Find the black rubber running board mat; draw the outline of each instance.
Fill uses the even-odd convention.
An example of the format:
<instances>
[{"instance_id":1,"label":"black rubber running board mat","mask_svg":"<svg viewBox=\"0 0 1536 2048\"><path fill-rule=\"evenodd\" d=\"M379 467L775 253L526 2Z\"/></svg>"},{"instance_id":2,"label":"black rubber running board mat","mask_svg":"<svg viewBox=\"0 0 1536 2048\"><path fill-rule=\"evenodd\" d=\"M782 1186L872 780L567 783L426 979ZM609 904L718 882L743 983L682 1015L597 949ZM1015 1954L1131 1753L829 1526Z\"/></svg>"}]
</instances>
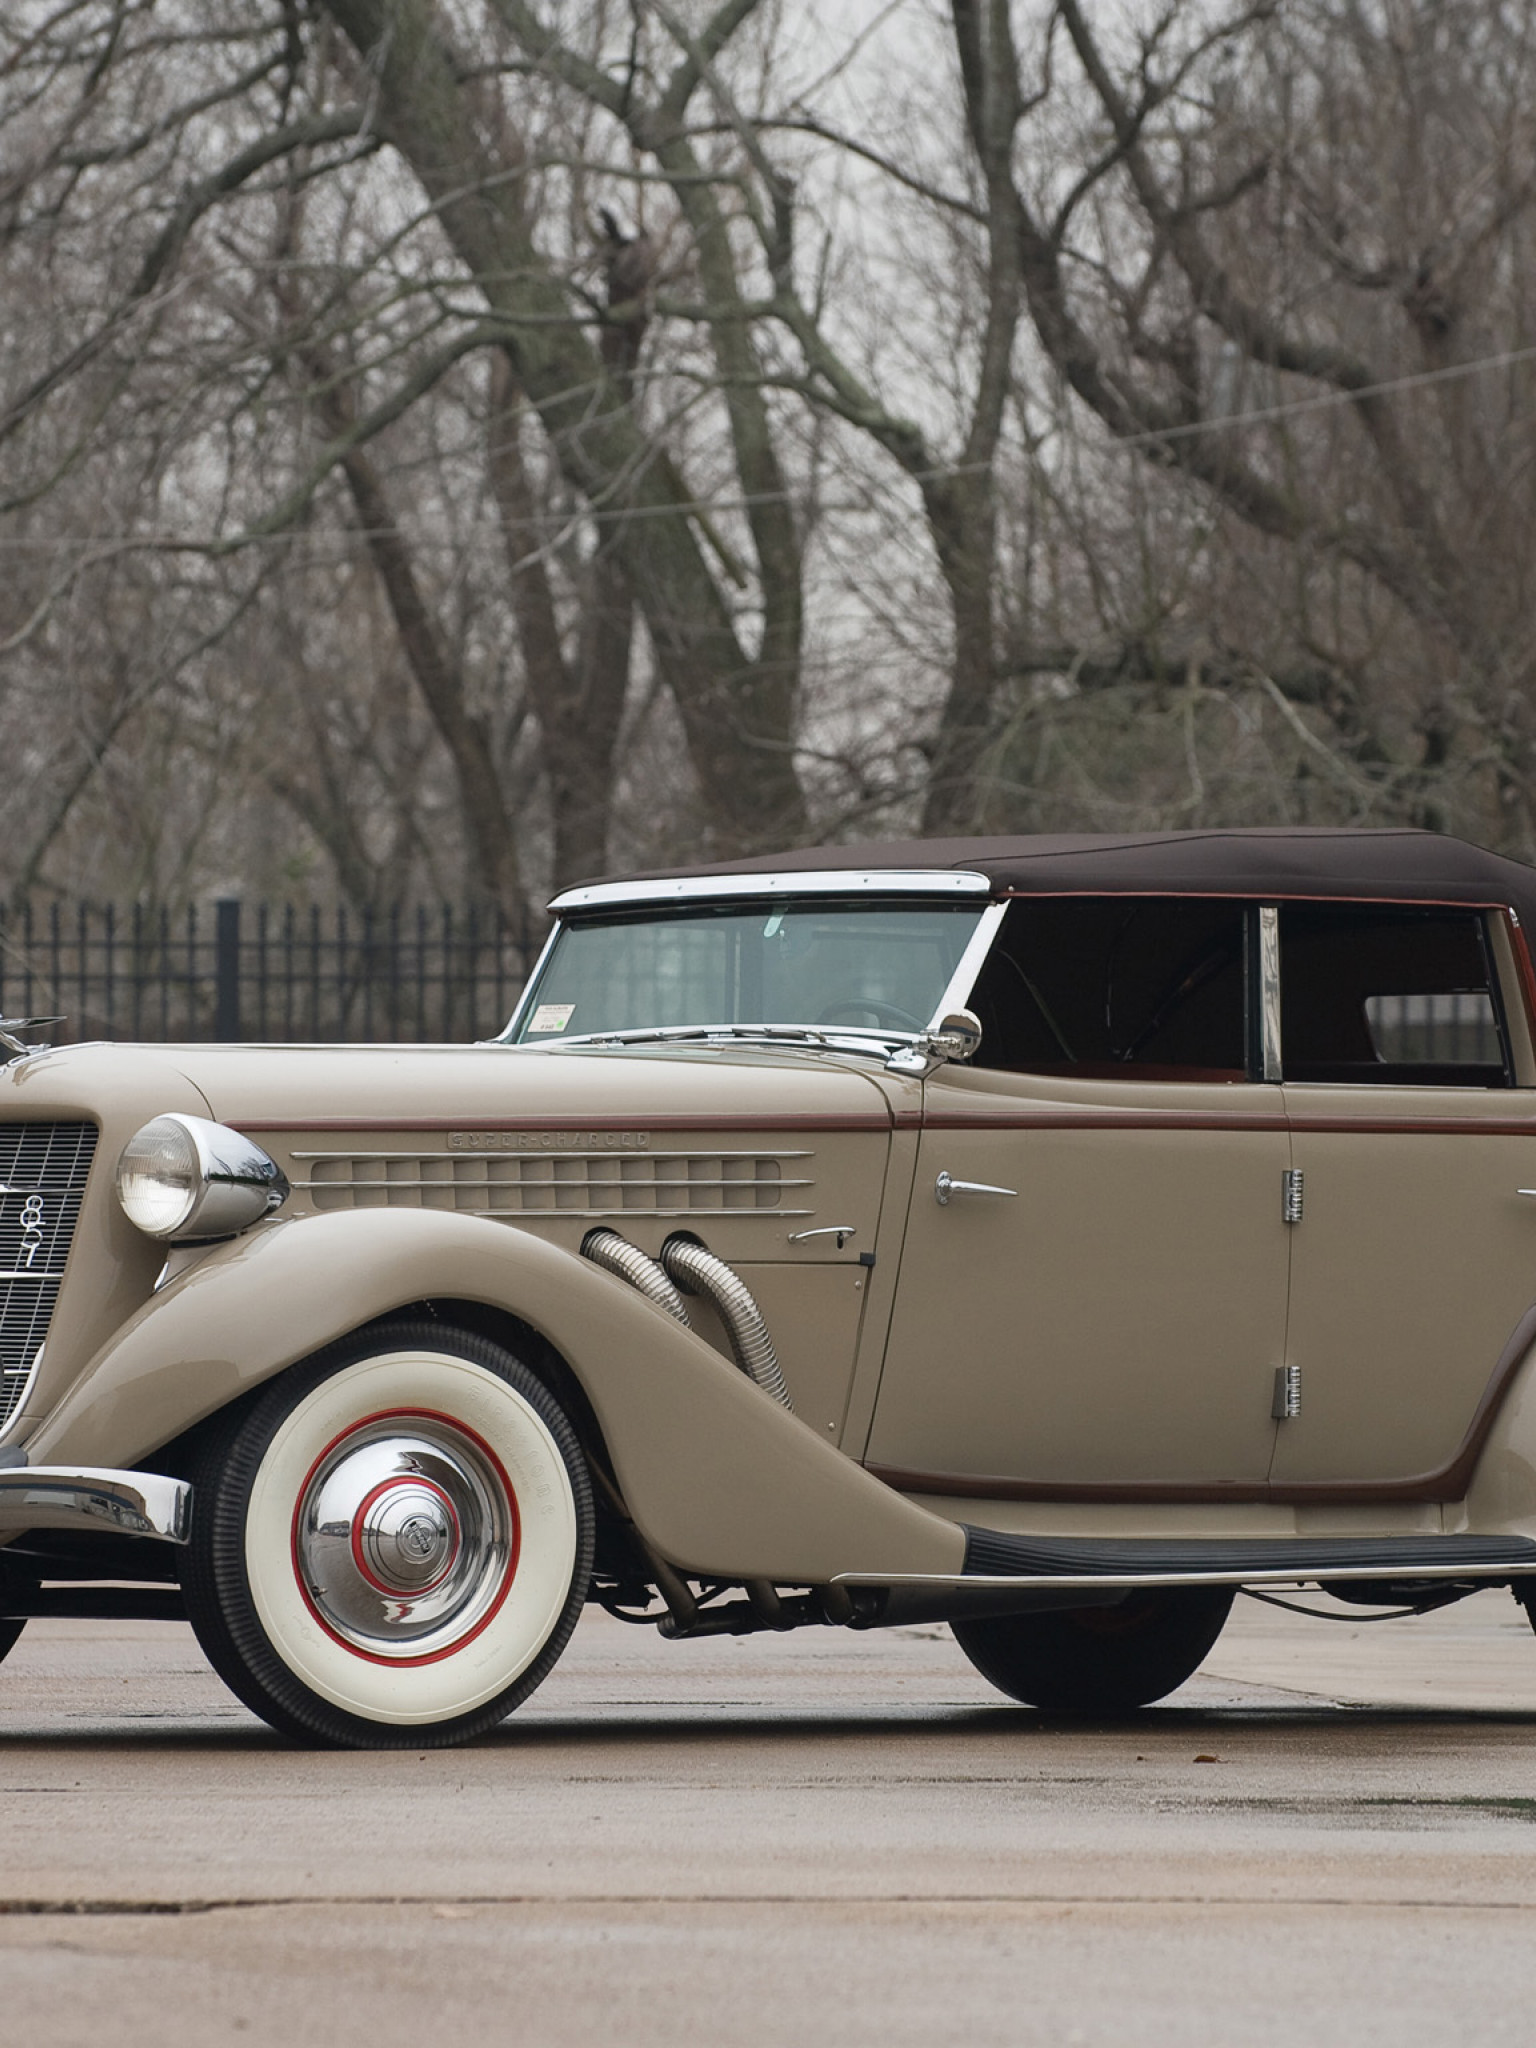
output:
<instances>
[{"instance_id":1,"label":"black rubber running board mat","mask_svg":"<svg viewBox=\"0 0 1536 2048\"><path fill-rule=\"evenodd\" d=\"M1127 1539L1117 1541L1025 1537L963 1525L966 1531L965 1575L1014 1577L1133 1577L1143 1574L1286 1571L1347 1578L1353 1570L1396 1571L1407 1577L1424 1570L1466 1572L1469 1576L1536 1568L1536 1543L1526 1539L1461 1536L1412 1538L1187 1540Z\"/></svg>"}]
</instances>

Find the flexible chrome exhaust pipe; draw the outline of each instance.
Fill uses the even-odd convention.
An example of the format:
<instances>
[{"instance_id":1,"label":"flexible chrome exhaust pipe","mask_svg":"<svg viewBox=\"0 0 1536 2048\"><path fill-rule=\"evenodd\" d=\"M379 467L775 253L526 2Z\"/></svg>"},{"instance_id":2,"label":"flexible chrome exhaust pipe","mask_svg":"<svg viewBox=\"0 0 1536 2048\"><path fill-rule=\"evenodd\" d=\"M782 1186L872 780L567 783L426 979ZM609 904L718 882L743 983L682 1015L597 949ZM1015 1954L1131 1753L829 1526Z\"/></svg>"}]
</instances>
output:
<instances>
[{"instance_id":1,"label":"flexible chrome exhaust pipe","mask_svg":"<svg viewBox=\"0 0 1536 2048\"><path fill-rule=\"evenodd\" d=\"M730 1267L692 1239L678 1236L667 1239L660 1256L667 1274L686 1292L704 1294L713 1304L720 1315L737 1362L744 1374L790 1411L793 1405L766 1324L750 1291Z\"/></svg>"},{"instance_id":2,"label":"flexible chrome exhaust pipe","mask_svg":"<svg viewBox=\"0 0 1536 2048\"><path fill-rule=\"evenodd\" d=\"M626 1281L685 1327L689 1327L689 1316L680 1294L661 1266L629 1241L610 1229L597 1229L588 1234L581 1247L584 1256Z\"/></svg>"}]
</instances>

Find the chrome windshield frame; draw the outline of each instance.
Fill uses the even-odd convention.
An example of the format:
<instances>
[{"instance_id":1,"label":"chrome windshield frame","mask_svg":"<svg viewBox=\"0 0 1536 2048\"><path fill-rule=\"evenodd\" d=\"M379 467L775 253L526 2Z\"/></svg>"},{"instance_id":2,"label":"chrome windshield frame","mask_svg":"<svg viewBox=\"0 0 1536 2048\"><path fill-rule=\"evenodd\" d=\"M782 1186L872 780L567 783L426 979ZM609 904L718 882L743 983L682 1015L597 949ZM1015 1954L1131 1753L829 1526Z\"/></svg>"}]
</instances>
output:
<instances>
[{"instance_id":1,"label":"chrome windshield frame","mask_svg":"<svg viewBox=\"0 0 1536 2048\"><path fill-rule=\"evenodd\" d=\"M552 926L533 966L528 975L510 1018L500 1034L485 1043L498 1044L513 1044L525 1013L531 1006L534 995L562 929L561 921L557 920Z\"/></svg>"},{"instance_id":2,"label":"chrome windshield frame","mask_svg":"<svg viewBox=\"0 0 1536 2048\"><path fill-rule=\"evenodd\" d=\"M965 1006L1009 907L1009 902L1005 900L987 904L958 962L949 984L929 1021L929 1029L935 1028L947 1013Z\"/></svg>"},{"instance_id":3,"label":"chrome windshield frame","mask_svg":"<svg viewBox=\"0 0 1536 2048\"><path fill-rule=\"evenodd\" d=\"M985 896L991 891L989 878L969 870L924 870L841 870L688 876L657 880L620 881L582 886L562 892L548 906L550 912L561 916L569 911L734 900L758 897L878 894L909 897L916 895Z\"/></svg>"}]
</instances>

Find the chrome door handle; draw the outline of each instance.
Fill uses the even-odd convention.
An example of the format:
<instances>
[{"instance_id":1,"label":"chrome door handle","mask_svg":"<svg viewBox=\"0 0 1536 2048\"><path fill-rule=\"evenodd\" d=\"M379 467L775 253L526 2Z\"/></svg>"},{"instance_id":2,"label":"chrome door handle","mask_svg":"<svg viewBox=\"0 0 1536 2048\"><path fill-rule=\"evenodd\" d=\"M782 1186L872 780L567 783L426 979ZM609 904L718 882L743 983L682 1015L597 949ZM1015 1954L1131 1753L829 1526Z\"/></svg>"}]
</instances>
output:
<instances>
[{"instance_id":1,"label":"chrome door handle","mask_svg":"<svg viewBox=\"0 0 1536 2048\"><path fill-rule=\"evenodd\" d=\"M793 1245L825 1236L834 1236L837 1242L836 1248L841 1251L845 1241L858 1233L856 1227L849 1225L837 1225L812 1228L789 1234L787 1241Z\"/></svg>"},{"instance_id":2,"label":"chrome door handle","mask_svg":"<svg viewBox=\"0 0 1536 2048\"><path fill-rule=\"evenodd\" d=\"M958 1195L1015 1198L1018 1191L1010 1188L961 1180L952 1177L946 1170L937 1175L935 1186L935 1199L940 1206L947 1206L953 1197Z\"/></svg>"}]
</instances>

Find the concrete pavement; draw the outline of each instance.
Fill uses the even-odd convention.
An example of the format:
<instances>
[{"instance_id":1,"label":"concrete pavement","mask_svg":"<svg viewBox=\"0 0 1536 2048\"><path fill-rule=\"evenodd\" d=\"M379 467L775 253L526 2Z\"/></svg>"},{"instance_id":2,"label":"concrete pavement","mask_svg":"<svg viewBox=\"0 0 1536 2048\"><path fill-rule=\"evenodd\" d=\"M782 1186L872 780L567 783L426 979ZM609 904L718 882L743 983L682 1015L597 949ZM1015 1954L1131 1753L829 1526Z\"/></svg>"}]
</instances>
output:
<instances>
[{"instance_id":1,"label":"concrete pavement","mask_svg":"<svg viewBox=\"0 0 1536 2048\"><path fill-rule=\"evenodd\" d=\"M6 2042L202 2044L255 2037L334 2048L440 2041L799 2044L1331 2043L1528 2042L1536 2025L1536 1638L1508 1595L1491 1594L1415 1622L1305 1622L1243 1599L1204 1671L1165 1707L1111 1728L1055 1727L993 1693L940 1628L865 1635L831 1631L674 1645L590 1613L550 1682L496 1737L465 1751L372 1755L301 1752L279 1745L227 1695L179 1625L34 1623L0 1671L0 2022Z\"/></svg>"}]
</instances>

